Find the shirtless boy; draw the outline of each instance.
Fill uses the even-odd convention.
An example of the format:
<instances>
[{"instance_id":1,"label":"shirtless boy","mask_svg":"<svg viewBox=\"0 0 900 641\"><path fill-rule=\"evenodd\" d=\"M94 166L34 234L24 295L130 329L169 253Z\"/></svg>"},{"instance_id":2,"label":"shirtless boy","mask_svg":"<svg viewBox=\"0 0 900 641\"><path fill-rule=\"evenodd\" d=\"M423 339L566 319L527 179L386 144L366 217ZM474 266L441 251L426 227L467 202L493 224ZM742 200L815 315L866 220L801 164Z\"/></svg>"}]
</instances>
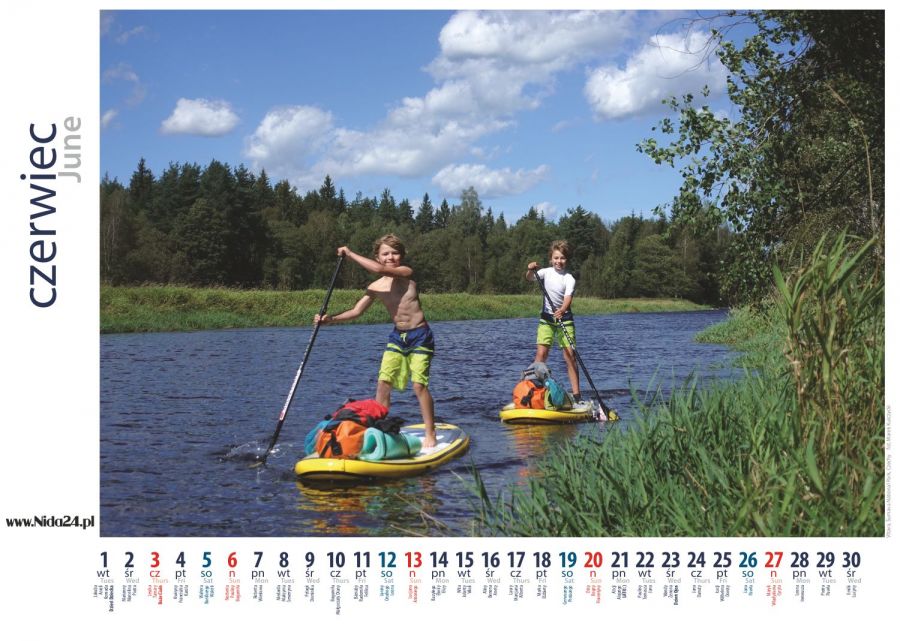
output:
<instances>
[{"instance_id":1,"label":"shirtless boy","mask_svg":"<svg viewBox=\"0 0 900 641\"><path fill-rule=\"evenodd\" d=\"M424 449L436 446L433 399L428 389L430 366L434 350L434 339L420 304L416 284L412 279L413 269L401 263L405 255L405 247L397 236L389 234L377 240L374 245L375 260L358 254L344 246L337 248L337 254L349 258L368 271L381 277L369 285L366 291L353 308L335 315L315 315L314 322L324 324L343 322L360 317L377 298L384 304L395 325L382 358L376 392L376 400L389 409L392 387L402 391L411 377L413 390L418 399L425 428Z\"/></svg>"}]
</instances>

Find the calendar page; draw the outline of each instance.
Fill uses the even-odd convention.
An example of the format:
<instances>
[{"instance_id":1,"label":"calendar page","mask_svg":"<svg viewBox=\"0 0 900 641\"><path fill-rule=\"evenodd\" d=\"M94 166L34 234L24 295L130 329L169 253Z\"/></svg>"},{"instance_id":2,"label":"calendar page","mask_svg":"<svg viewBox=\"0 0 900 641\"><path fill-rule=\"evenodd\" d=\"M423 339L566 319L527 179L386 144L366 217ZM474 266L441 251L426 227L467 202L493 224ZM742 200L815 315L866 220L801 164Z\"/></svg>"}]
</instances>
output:
<instances>
[{"instance_id":1,"label":"calendar page","mask_svg":"<svg viewBox=\"0 0 900 641\"><path fill-rule=\"evenodd\" d=\"M365 638L425 638L665 635L674 638L872 637L892 625L899 557L892 526L892 382L887 297L886 154L896 135L885 102L885 43L897 26L890 10L731 11L732 7L472 4L219 2L139 4L113 1L11 5L1 26L6 103L3 130L2 298L4 312L3 612L8 629L28 640L76 633L107 639L353 634ZM738 339L714 334L738 322Z\"/></svg>"}]
</instances>

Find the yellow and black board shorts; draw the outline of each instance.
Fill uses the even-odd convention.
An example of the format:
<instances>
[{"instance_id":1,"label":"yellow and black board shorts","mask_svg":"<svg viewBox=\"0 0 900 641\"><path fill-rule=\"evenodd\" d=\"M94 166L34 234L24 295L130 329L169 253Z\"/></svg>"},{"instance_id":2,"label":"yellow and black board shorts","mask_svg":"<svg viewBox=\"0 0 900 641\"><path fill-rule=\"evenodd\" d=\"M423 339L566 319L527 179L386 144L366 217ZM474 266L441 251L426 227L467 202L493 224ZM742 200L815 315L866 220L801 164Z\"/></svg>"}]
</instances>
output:
<instances>
[{"instance_id":1,"label":"yellow and black board shorts","mask_svg":"<svg viewBox=\"0 0 900 641\"><path fill-rule=\"evenodd\" d=\"M389 336L387 346L383 355L379 373L379 380L389 382L396 390L404 390L411 377L412 382L427 386L429 382L430 367L435 347L433 335L429 326L425 325L403 332L395 327Z\"/></svg>"}]
</instances>

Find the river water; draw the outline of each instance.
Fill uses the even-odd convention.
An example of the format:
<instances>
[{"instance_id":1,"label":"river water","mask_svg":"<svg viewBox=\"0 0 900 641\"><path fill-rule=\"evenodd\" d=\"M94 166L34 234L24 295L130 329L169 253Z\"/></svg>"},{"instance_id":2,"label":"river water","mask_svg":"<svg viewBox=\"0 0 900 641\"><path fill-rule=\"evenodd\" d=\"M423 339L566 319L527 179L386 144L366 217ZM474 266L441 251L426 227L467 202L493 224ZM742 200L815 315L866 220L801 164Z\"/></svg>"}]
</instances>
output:
<instances>
[{"instance_id":1,"label":"river water","mask_svg":"<svg viewBox=\"0 0 900 641\"><path fill-rule=\"evenodd\" d=\"M472 518L477 508L471 468L476 467L491 496L526 481L536 461L557 443L583 433L602 438L602 429L627 429L634 406L632 391L640 398L657 390L670 391L695 373L705 380L741 375L729 365L733 353L725 347L693 342L696 332L725 318L725 310L704 312L586 316L577 318L578 349L601 396L623 419L600 429L593 424L542 427L506 426L497 419L499 408L510 400L512 387L534 356L535 319L432 322L437 344L430 385L438 419L461 426L471 437L470 453L428 475L367 485L328 489L308 487L296 481L292 466L303 454L304 435L324 416L348 398L372 398L382 351L391 327L387 325L327 326L320 330L276 448L265 467L254 466L241 454L267 445L309 339L310 328L263 329L108 335L101 336L101 536L114 536L463 536L472 535ZM391 413L421 423L416 397L411 390L393 394ZM553 348L549 363L556 379L568 382L559 349ZM590 389L582 376L582 390Z\"/></svg>"}]
</instances>

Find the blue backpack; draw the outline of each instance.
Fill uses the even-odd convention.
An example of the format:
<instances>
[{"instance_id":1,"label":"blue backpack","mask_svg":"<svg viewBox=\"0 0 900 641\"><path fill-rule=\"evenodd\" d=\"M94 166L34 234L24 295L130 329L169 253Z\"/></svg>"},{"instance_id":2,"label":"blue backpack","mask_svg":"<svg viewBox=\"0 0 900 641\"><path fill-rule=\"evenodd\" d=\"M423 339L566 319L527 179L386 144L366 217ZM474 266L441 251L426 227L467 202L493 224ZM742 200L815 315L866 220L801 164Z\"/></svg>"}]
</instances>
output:
<instances>
[{"instance_id":1,"label":"blue backpack","mask_svg":"<svg viewBox=\"0 0 900 641\"><path fill-rule=\"evenodd\" d=\"M549 377L543 382L546 389L544 397L544 401L546 409L554 410L555 409L570 409L572 406L571 400L564 388L553 379Z\"/></svg>"}]
</instances>

